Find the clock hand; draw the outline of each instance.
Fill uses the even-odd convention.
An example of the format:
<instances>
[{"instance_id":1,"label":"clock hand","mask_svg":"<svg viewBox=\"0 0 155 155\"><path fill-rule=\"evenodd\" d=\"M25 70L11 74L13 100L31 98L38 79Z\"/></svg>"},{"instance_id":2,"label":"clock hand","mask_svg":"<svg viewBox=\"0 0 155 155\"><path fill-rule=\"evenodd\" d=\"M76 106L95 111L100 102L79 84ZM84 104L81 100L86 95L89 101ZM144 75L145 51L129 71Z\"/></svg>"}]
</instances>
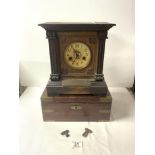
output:
<instances>
[{"instance_id":1,"label":"clock hand","mask_svg":"<svg viewBox=\"0 0 155 155\"><path fill-rule=\"evenodd\" d=\"M72 63L73 65L76 59L75 57Z\"/></svg>"},{"instance_id":2,"label":"clock hand","mask_svg":"<svg viewBox=\"0 0 155 155\"><path fill-rule=\"evenodd\" d=\"M78 51L74 48L72 47L74 53L80 52Z\"/></svg>"},{"instance_id":3,"label":"clock hand","mask_svg":"<svg viewBox=\"0 0 155 155\"><path fill-rule=\"evenodd\" d=\"M79 60L81 56L81 52L78 51L72 47L74 54L75 57L72 63L73 65L78 58Z\"/></svg>"},{"instance_id":4,"label":"clock hand","mask_svg":"<svg viewBox=\"0 0 155 155\"><path fill-rule=\"evenodd\" d=\"M74 59L72 63L73 65L74 63L77 58L77 56L75 50L74 51Z\"/></svg>"},{"instance_id":5,"label":"clock hand","mask_svg":"<svg viewBox=\"0 0 155 155\"><path fill-rule=\"evenodd\" d=\"M73 65L75 61L79 59L79 55L78 51L74 51L75 57L72 63Z\"/></svg>"},{"instance_id":6,"label":"clock hand","mask_svg":"<svg viewBox=\"0 0 155 155\"><path fill-rule=\"evenodd\" d=\"M73 52L74 54L76 50L72 47L71 48Z\"/></svg>"}]
</instances>

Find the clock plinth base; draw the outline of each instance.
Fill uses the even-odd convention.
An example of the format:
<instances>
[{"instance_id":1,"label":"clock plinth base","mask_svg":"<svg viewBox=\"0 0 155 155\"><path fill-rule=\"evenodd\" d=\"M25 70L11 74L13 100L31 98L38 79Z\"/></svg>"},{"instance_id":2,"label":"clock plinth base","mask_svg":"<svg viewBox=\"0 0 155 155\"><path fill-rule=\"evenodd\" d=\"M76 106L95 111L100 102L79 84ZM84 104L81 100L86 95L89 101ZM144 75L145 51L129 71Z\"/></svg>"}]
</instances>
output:
<instances>
[{"instance_id":1,"label":"clock plinth base","mask_svg":"<svg viewBox=\"0 0 155 155\"><path fill-rule=\"evenodd\" d=\"M48 96L56 95L67 94L88 94L97 95L101 95L105 96L107 93L107 89L108 91L107 85L105 81L97 81L85 79L68 79L70 80L65 79L64 80L58 81L49 81L46 88L47 88L47 92Z\"/></svg>"},{"instance_id":2,"label":"clock plinth base","mask_svg":"<svg viewBox=\"0 0 155 155\"><path fill-rule=\"evenodd\" d=\"M60 95L48 96L47 91L47 89L45 89L41 97L41 101L43 118L44 121L87 121L91 122L104 121L109 121L110 119L110 115L112 102L112 98L108 90L106 96L82 95L70 95L72 94L66 95Z\"/></svg>"}]
</instances>

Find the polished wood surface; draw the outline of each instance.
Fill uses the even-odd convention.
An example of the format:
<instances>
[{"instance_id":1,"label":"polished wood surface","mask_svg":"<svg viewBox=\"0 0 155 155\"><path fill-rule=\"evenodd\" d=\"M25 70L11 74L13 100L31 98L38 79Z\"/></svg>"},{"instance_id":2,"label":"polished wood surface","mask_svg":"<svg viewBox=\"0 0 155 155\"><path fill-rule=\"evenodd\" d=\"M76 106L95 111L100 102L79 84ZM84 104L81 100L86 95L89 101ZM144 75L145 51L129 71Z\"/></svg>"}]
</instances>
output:
<instances>
[{"instance_id":1,"label":"polished wood surface","mask_svg":"<svg viewBox=\"0 0 155 155\"><path fill-rule=\"evenodd\" d=\"M47 90L45 89L41 97L42 108L43 118L44 121L109 121L110 119L110 114L111 108L112 98L108 90L107 96L102 97L104 96L84 95L64 95L48 96L47 94Z\"/></svg>"}]
</instances>

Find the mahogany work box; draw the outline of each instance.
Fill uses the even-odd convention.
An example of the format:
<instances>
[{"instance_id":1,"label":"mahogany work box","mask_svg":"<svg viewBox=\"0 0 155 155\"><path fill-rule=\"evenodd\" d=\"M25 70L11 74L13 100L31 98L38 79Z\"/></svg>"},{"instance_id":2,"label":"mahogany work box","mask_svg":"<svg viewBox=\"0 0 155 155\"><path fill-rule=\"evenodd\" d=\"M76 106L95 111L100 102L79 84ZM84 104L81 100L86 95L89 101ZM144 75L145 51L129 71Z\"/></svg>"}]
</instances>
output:
<instances>
[{"instance_id":1,"label":"mahogany work box","mask_svg":"<svg viewBox=\"0 0 155 155\"><path fill-rule=\"evenodd\" d=\"M82 95L66 95L58 96L60 95L54 96L49 96L48 97L47 92L46 88L41 97L42 108L43 118L44 121L109 121L110 117L110 113L111 109L112 98L109 92L108 92L106 96L102 96Z\"/></svg>"}]
</instances>

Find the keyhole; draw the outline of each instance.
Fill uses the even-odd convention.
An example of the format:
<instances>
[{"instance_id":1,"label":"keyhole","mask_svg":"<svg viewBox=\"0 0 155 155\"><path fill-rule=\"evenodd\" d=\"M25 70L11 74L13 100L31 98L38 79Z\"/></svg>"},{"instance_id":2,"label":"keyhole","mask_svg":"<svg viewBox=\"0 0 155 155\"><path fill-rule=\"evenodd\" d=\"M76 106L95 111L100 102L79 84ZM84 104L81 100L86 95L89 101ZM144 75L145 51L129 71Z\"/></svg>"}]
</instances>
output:
<instances>
[{"instance_id":1,"label":"keyhole","mask_svg":"<svg viewBox=\"0 0 155 155\"><path fill-rule=\"evenodd\" d=\"M81 58L84 60L86 60L86 57Z\"/></svg>"},{"instance_id":2,"label":"keyhole","mask_svg":"<svg viewBox=\"0 0 155 155\"><path fill-rule=\"evenodd\" d=\"M69 57L70 62L72 59L72 57Z\"/></svg>"}]
</instances>

